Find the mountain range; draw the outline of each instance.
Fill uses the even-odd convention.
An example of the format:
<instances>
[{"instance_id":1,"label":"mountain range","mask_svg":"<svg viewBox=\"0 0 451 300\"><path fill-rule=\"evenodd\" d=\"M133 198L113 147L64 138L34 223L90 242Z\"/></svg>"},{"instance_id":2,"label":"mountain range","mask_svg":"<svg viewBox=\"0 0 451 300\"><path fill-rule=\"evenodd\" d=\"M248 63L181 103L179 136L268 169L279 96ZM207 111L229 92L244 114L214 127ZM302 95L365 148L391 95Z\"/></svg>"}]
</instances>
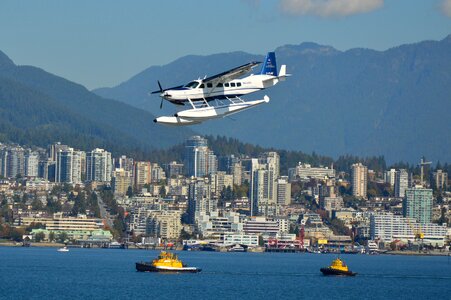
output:
<instances>
[{"instance_id":1,"label":"mountain range","mask_svg":"<svg viewBox=\"0 0 451 300\"><path fill-rule=\"evenodd\" d=\"M60 141L83 150L91 150L97 147L102 147L118 155L127 153L132 154L137 158L145 156L153 149L159 149L182 143L188 137L195 133L189 128L181 128L177 130L158 126L152 122L154 116L148 112L116 100L106 99L88 91L85 87L32 66L19 66L13 63L4 53L0 51L0 142L14 142L24 145L46 146L53 142Z\"/></svg>"},{"instance_id":2,"label":"mountain range","mask_svg":"<svg viewBox=\"0 0 451 300\"><path fill-rule=\"evenodd\" d=\"M201 134L225 135L260 146L319 153L336 157L343 154L350 154L362 156L384 155L388 162L400 161L417 162L423 155L432 160L451 161L451 119L449 115L451 108L451 34L440 41L425 41L396 47L383 51L359 48L341 51L329 46L307 43L283 46L276 49L278 65L287 64L288 73L293 74L288 80L266 91L248 96L245 99L259 99L266 93L271 99L269 104L220 120L211 121L189 128ZM149 97L147 92L158 89L157 80L161 81L164 88L185 83L193 79L209 76L250 61L263 60L263 56L239 52L203 56L189 55L163 66L152 66L115 87L97 89L93 91L100 96L118 100L157 115L171 115L176 109L169 103L165 103L163 109L159 109L160 100L157 95Z\"/></svg>"},{"instance_id":3,"label":"mountain range","mask_svg":"<svg viewBox=\"0 0 451 300\"><path fill-rule=\"evenodd\" d=\"M218 135L232 137L245 142L273 148L318 153L334 157L345 154L364 156L384 155L388 162L403 161L414 163L423 155L432 160L451 161L451 117L451 35L440 41L425 41L380 51L368 49L354 49L340 51L332 47L310 43L283 46L276 49L278 64L287 64L291 78L266 91L250 95L245 99L259 99L266 93L271 99L270 103L226 118L191 127L167 127L152 123L155 115L172 115L176 108L167 102L161 111L158 95L149 96L147 92L158 89L157 79L166 87L175 86L193 79L215 74L250 61L263 60L263 56L240 52L217 54L206 56L188 55L163 66L152 66L113 88L103 88L90 91L81 85L34 67L17 65L0 50L0 142L15 142L26 145L45 146L58 140L84 150L101 147L111 150L115 155L128 154L138 158L148 155L154 149L162 149L182 143L187 137L196 134Z\"/></svg>"}]
</instances>

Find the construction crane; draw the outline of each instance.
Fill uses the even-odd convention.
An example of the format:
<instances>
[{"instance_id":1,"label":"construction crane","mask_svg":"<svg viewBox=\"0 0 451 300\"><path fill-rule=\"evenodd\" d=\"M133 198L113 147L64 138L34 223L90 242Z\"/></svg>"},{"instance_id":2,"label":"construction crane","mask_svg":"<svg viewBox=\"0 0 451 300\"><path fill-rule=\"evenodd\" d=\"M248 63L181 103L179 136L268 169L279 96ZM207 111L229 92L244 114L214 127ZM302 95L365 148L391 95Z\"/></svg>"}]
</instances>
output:
<instances>
[{"instance_id":1,"label":"construction crane","mask_svg":"<svg viewBox=\"0 0 451 300\"><path fill-rule=\"evenodd\" d=\"M421 169L420 185L425 186L423 181L424 175L424 167L425 165L429 165L433 162L428 162L424 161L424 157L423 159L422 157L419 165Z\"/></svg>"},{"instance_id":2,"label":"construction crane","mask_svg":"<svg viewBox=\"0 0 451 300\"><path fill-rule=\"evenodd\" d=\"M408 225L409 225L412 230L412 231L414 234L414 239L417 240L423 240L425 235L422 231L421 228L421 224L417 230L410 221L410 217L406 217Z\"/></svg>"}]
</instances>

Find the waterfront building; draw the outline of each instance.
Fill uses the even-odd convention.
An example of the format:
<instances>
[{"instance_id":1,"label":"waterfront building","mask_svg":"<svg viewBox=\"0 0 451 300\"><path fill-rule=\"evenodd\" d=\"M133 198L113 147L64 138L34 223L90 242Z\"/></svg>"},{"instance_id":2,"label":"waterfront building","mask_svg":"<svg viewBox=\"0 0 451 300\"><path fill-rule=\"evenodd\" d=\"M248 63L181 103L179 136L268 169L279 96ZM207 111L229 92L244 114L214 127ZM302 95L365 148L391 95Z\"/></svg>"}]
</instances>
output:
<instances>
[{"instance_id":1,"label":"waterfront building","mask_svg":"<svg viewBox=\"0 0 451 300\"><path fill-rule=\"evenodd\" d=\"M225 233L223 236L223 243L226 245L234 245L236 244L243 245L251 247L255 247L259 245L259 236L255 234L230 233Z\"/></svg>"},{"instance_id":2,"label":"waterfront building","mask_svg":"<svg viewBox=\"0 0 451 300\"><path fill-rule=\"evenodd\" d=\"M151 163L147 161L136 161L134 162L133 173L134 187L135 191L140 192L143 188L146 184L147 185L151 183Z\"/></svg>"},{"instance_id":3,"label":"waterfront building","mask_svg":"<svg viewBox=\"0 0 451 300\"><path fill-rule=\"evenodd\" d=\"M86 170L87 168L86 177L86 181L110 182L112 173L112 162L111 153L103 149L97 148L86 154Z\"/></svg>"},{"instance_id":4,"label":"waterfront building","mask_svg":"<svg viewBox=\"0 0 451 300\"><path fill-rule=\"evenodd\" d=\"M403 216L412 218L416 219L419 223L423 224L430 223L432 219L433 191L430 189L416 187L413 188L409 188L406 190L406 194L405 198L403 202Z\"/></svg>"},{"instance_id":5,"label":"waterfront building","mask_svg":"<svg viewBox=\"0 0 451 300\"><path fill-rule=\"evenodd\" d=\"M409 186L409 176L407 170L403 169L401 169L395 172L395 196L401 198L405 197L405 194L406 190Z\"/></svg>"},{"instance_id":6,"label":"waterfront building","mask_svg":"<svg viewBox=\"0 0 451 300\"><path fill-rule=\"evenodd\" d=\"M295 168L290 168L289 173L289 180L292 181L298 178L302 180L315 179L319 179L319 180L327 178L335 178L335 171L333 168L323 167L313 167L309 164L304 164L300 162Z\"/></svg>"},{"instance_id":7,"label":"waterfront building","mask_svg":"<svg viewBox=\"0 0 451 300\"><path fill-rule=\"evenodd\" d=\"M274 236L278 233L279 233L279 226L278 222L274 220L270 220L265 217L251 217L251 218L245 221L243 227L243 231L247 234L260 234Z\"/></svg>"},{"instance_id":8,"label":"waterfront building","mask_svg":"<svg viewBox=\"0 0 451 300\"><path fill-rule=\"evenodd\" d=\"M234 232L239 232L243 231L243 224L240 220L240 217L238 213L230 212L225 213L223 216L219 216L218 212L216 211L207 215L205 214L200 215L197 222L197 226L200 233L205 237L213 238L217 239L222 238L223 234Z\"/></svg>"},{"instance_id":9,"label":"waterfront building","mask_svg":"<svg viewBox=\"0 0 451 300\"><path fill-rule=\"evenodd\" d=\"M365 166L360 163L357 163L352 165L352 171L353 195L356 197L367 199L367 186L368 182L367 175L368 171L366 166Z\"/></svg>"},{"instance_id":10,"label":"waterfront building","mask_svg":"<svg viewBox=\"0 0 451 300\"><path fill-rule=\"evenodd\" d=\"M110 239L112 239L111 233L103 230L103 220L96 218L89 218L85 215L79 215L76 217L66 217L61 213L55 213L52 218L42 217L24 217L21 219L22 225L27 226L33 223L41 223L45 226L46 234L52 233L58 234L63 232L67 234L68 239L86 239L94 235L101 235ZM33 234L39 231L33 230Z\"/></svg>"},{"instance_id":11,"label":"waterfront building","mask_svg":"<svg viewBox=\"0 0 451 300\"><path fill-rule=\"evenodd\" d=\"M407 218L391 213L373 213L370 218L370 234L372 240L378 239L383 241L389 243L395 240L410 241L414 241L416 233L420 232L424 234L423 243L435 246L443 246L448 232L446 225L440 225L432 223L420 223L414 218L407 217Z\"/></svg>"}]
</instances>

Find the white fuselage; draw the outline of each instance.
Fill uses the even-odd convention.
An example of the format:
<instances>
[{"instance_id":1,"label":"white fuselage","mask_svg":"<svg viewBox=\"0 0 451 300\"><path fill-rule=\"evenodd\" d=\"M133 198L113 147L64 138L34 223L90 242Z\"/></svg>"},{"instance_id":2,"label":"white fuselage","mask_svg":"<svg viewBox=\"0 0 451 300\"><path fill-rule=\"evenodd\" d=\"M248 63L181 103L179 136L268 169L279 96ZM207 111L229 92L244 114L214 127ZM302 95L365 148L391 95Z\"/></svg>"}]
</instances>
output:
<instances>
[{"instance_id":1,"label":"white fuselage","mask_svg":"<svg viewBox=\"0 0 451 300\"><path fill-rule=\"evenodd\" d=\"M210 83L207 84L202 82L202 80L196 80L189 83L182 87L173 89L166 90L159 95L170 102L181 103L191 100L207 100L236 97L256 92L267 88L273 86L279 82L281 78L277 76L257 74L259 75L251 75L244 78L234 80L227 82L219 82L214 86Z\"/></svg>"}]
</instances>

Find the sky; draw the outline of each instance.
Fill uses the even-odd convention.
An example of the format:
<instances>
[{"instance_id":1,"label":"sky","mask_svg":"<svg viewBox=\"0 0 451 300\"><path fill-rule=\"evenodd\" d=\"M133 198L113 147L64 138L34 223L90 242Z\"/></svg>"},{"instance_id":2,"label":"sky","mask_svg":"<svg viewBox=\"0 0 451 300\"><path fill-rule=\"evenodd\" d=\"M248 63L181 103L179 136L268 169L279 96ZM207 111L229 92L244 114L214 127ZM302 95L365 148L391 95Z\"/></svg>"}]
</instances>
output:
<instances>
[{"instance_id":1,"label":"sky","mask_svg":"<svg viewBox=\"0 0 451 300\"><path fill-rule=\"evenodd\" d=\"M48 0L0 0L0 49L18 65L32 65L85 86L89 89L115 86L153 65L164 65L186 55L205 55L238 51L243 51L253 54L263 54L280 46L305 42L315 42L343 50L359 47L383 50L403 44L429 40L441 40L451 33L451 0L232 0L222 1L200 0L169 0L163 1L131 0L78 0L74 1Z\"/></svg>"}]
</instances>

